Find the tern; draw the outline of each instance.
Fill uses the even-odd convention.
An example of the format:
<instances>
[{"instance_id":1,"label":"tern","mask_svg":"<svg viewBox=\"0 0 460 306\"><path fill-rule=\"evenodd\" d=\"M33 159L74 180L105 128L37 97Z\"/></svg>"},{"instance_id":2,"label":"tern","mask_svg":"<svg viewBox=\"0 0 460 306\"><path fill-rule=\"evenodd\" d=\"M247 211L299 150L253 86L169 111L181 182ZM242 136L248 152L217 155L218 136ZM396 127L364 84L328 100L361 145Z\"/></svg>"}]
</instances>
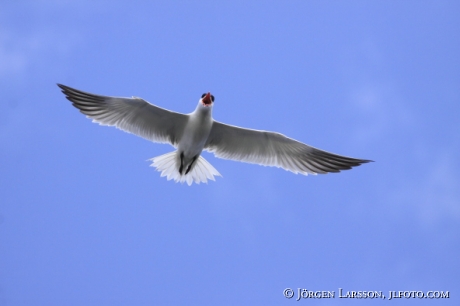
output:
<instances>
[{"instance_id":1,"label":"tern","mask_svg":"<svg viewBox=\"0 0 460 306\"><path fill-rule=\"evenodd\" d=\"M189 114L177 113L154 105L138 97L114 97L93 94L72 88L61 84L57 84L62 90L68 100L88 118L101 125L114 126L119 129L158 143L168 143L177 149L175 151L149 159L157 170L161 172L161 176L181 183L186 182L189 186L193 183L207 183L208 179L214 181L216 176L222 176L215 168L201 156L202 151L206 150L213 153L216 157L266 166L279 167L297 174L322 174L334 172L339 172L372 161L342 156L324 151L305 144L276 132L250 129L229 125L216 121L212 117L212 111L214 103L214 96L209 92L203 94L199 100L195 110Z\"/></svg>"}]
</instances>

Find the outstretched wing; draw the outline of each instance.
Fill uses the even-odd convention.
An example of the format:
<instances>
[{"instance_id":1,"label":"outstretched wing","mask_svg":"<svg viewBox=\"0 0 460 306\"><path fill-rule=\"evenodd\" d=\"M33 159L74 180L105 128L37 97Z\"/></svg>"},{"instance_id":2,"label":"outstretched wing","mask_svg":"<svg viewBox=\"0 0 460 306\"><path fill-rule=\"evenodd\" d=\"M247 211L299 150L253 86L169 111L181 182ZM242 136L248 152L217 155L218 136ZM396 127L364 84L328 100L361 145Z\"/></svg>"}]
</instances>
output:
<instances>
[{"instance_id":1,"label":"outstretched wing","mask_svg":"<svg viewBox=\"0 0 460 306\"><path fill-rule=\"evenodd\" d=\"M341 170L346 170L364 163L370 162L370 160L358 159L342 156L320 150L287 137L279 133L258 130L248 129L233 126L214 121L205 149L214 153L217 157L227 159L269 166L280 167L293 173L310 174L337 172Z\"/></svg>"},{"instance_id":2,"label":"outstretched wing","mask_svg":"<svg viewBox=\"0 0 460 306\"><path fill-rule=\"evenodd\" d=\"M75 89L61 84L57 84L62 90L68 100L86 116L96 122L102 125L114 126L122 130L139 136L151 141L163 143L169 143L176 146L188 119L187 115L174 112L155 106L140 98L134 98L112 97L92 94Z\"/></svg>"}]
</instances>

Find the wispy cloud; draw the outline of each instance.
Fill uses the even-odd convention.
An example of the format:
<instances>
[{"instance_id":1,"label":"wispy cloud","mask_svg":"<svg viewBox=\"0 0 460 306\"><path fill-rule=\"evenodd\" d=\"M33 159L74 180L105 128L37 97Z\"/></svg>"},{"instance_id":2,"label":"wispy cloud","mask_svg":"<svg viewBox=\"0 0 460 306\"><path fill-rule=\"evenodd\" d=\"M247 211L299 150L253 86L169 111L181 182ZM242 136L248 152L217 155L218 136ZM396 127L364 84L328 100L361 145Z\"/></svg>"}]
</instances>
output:
<instances>
[{"instance_id":1,"label":"wispy cloud","mask_svg":"<svg viewBox=\"0 0 460 306\"><path fill-rule=\"evenodd\" d=\"M432 157L421 166L425 168L424 175L413 178L409 180L405 177L401 179L399 188L395 189L389 197L389 201L394 207L398 207L402 215L407 213L414 216L421 226L427 228L439 225L447 221L452 220L456 222L460 221L460 191L457 186L460 186L460 175L454 171L459 168L450 151L439 154L435 154L436 158Z\"/></svg>"},{"instance_id":2,"label":"wispy cloud","mask_svg":"<svg viewBox=\"0 0 460 306\"><path fill-rule=\"evenodd\" d=\"M12 37L13 35L4 29L0 29L0 77L15 75L21 73L25 68L27 64L27 57L26 52L18 41Z\"/></svg>"},{"instance_id":3,"label":"wispy cloud","mask_svg":"<svg viewBox=\"0 0 460 306\"><path fill-rule=\"evenodd\" d=\"M404 98L398 91L397 87L388 82L371 81L359 85L351 90L350 99L353 107L362 114L364 119L361 121L354 134L354 138L359 142L366 142L379 141L383 138L389 136L398 130L404 130L407 132L413 131L417 123L417 119L413 110L411 110Z\"/></svg>"},{"instance_id":4,"label":"wispy cloud","mask_svg":"<svg viewBox=\"0 0 460 306\"><path fill-rule=\"evenodd\" d=\"M365 41L360 44L354 44L345 48L342 58L342 68L344 77L347 81L349 90L348 100L351 106L357 111L364 115L363 118L368 118L359 122L354 137L360 143L367 142L378 141L398 129L414 127L417 122L414 111L410 107L406 96L405 98L397 84L392 78L392 74L385 70L389 64L387 57L384 52L384 48L376 43L371 41Z\"/></svg>"},{"instance_id":5,"label":"wispy cloud","mask_svg":"<svg viewBox=\"0 0 460 306\"><path fill-rule=\"evenodd\" d=\"M453 169L458 169L453 158L448 154L444 154L437 159L431 170L422 182L418 190L412 192L412 197L417 200L413 203L418 205L418 214L421 221L425 224L429 225L440 222L446 219L453 219L460 222L460 192L458 188L460 185L460 177Z\"/></svg>"},{"instance_id":6,"label":"wispy cloud","mask_svg":"<svg viewBox=\"0 0 460 306\"><path fill-rule=\"evenodd\" d=\"M19 76L27 71L33 63L42 61L48 59L51 55L56 56L61 56L72 52L73 47L82 41L82 36L71 30L64 33L60 33L61 29L51 29L45 26L38 27L26 33L21 33L13 29L0 25L0 78L5 78Z\"/></svg>"},{"instance_id":7,"label":"wispy cloud","mask_svg":"<svg viewBox=\"0 0 460 306\"><path fill-rule=\"evenodd\" d=\"M394 174L393 179L400 187L387 190L388 200L394 211L410 214L415 217L420 224L425 227L438 225L447 220L453 220L460 221L460 192L456 186L460 186L460 175L454 170L459 168L454 157L457 149L454 144L452 147L442 149L429 144L423 132L425 127L424 114L416 110L418 103L411 103L411 97L405 96L404 91L385 67L391 64L382 50L376 43L366 42L350 46L344 54L344 73L349 79L349 85L350 90L349 99L350 106L362 114L365 119L356 124L356 128L353 139L360 143L371 143L381 150L394 155L385 157L387 161L393 160ZM418 163L419 169L425 169L415 174L410 164ZM392 150L383 149L382 145L391 146Z\"/></svg>"}]
</instances>

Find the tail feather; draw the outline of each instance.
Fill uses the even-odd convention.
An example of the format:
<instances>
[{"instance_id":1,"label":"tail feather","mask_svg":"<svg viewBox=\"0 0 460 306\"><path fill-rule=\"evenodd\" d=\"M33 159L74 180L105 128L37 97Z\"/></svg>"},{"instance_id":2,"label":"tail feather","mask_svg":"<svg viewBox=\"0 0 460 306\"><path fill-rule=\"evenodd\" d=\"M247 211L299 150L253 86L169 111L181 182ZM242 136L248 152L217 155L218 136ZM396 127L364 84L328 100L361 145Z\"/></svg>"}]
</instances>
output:
<instances>
[{"instance_id":1,"label":"tail feather","mask_svg":"<svg viewBox=\"0 0 460 306\"><path fill-rule=\"evenodd\" d=\"M221 176L221 174L208 162L201 156L199 156L192 168L188 174L180 174L178 165L180 162L177 155L177 151L174 151L148 160L153 162L150 166L155 167L157 171L161 172L161 177L166 176L167 180L171 180L172 179L176 182L184 183L185 182L190 186L194 182L198 184L202 183L207 183L208 179L215 181L215 176Z\"/></svg>"}]
</instances>

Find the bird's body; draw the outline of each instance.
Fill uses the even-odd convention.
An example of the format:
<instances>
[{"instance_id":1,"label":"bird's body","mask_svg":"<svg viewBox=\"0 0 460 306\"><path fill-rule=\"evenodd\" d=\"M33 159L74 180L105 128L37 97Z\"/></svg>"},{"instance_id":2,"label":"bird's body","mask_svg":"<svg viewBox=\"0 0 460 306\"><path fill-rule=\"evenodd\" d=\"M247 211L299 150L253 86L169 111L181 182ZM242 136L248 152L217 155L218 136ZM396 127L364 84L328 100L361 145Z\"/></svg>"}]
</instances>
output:
<instances>
[{"instance_id":1,"label":"bird's body","mask_svg":"<svg viewBox=\"0 0 460 306\"><path fill-rule=\"evenodd\" d=\"M370 161L342 156L317 149L275 132L247 129L224 124L216 121L212 118L212 109L214 102L214 97L209 93L202 95L194 112L187 114L182 114L163 109L147 102L140 98L128 98L101 96L80 91L64 85L58 84L67 98L84 114L98 124L113 126L155 142L169 143L178 150L151 159L155 168L161 172L161 176L166 176L168 180L173 179L177 182L187 182L188 186L194 183L207 182L208 178L215 181L214 176L220 176L219 172L201 156L201 151L206 150L212 152L218 157L268 166L277 166L294 173L309 174L339 172Z\"/></svg>"},{"instance_id":2,"label":"bird's body","mask_svg":"<svg viewBox=\"0 0 460 306\"><path fill-rule=\"evenodd\" d=\"M201 105L198 105L196 110L188 116L188 121L183 132L183 135L179 141L178 147L178 151L184 155L184 160L188 161L193 159L195 156L200 155L202 151L209 136L212 126L212 122L211 109L207 108L200 111Z\"/></svg>"}]
</instances>

